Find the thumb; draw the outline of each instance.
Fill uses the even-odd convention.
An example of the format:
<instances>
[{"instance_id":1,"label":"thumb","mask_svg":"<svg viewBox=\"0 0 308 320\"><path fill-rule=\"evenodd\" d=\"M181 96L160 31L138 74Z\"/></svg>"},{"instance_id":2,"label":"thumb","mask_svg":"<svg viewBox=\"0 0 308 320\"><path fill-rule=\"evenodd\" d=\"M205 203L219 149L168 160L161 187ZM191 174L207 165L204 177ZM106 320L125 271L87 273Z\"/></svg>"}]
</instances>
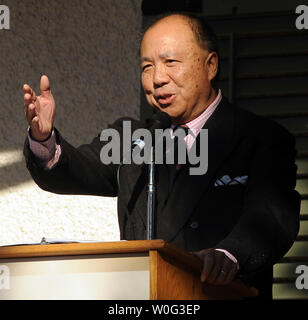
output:
<instances>
[{"instance_id":1,"label":"thumb","mask_svg":"<svg viewBox=\"0 0 308 320\"><path fill-rule=\"evenodd\" d=\"M48 77L46 75L42 75L40 82L40 87L41 95L44 96L49 95L50 93L50 83Z\"/></svg>"}]
</instances>

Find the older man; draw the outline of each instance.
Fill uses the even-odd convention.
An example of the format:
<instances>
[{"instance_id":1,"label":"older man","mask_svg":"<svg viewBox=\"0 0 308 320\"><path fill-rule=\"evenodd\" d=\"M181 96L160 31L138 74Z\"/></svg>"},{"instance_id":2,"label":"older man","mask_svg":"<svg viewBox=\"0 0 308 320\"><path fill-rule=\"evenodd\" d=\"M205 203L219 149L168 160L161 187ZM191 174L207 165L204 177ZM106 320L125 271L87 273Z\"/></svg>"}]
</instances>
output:
<instances>
[{"instance_id":1,"label":"older man","mask_svg":"<svg viewBox=\"0 0 308 320\"><path fill-rule=\"evenodd\" d=\"M158 20L148 28L143 37L140 49L142 74L142 83L148 103L153 107L169 114L174 126L183 125L191 130L186 139L188 148L200 142L200 129L208 129L209 138L208 153L208 170L205 175L189 176L189 163L180 168L170 190L170 173L165 165L157 165L157 238L163 238L185 249L195 253L204 263L201 280L216 284L227 284L237 275L259 289L261 298L271 298L273 264L279 260L291 246L298 232L299 221L299 194L294 190L296 178L294 138L284 129L275 123L231 106L213 84L218 71L218 57L215 37L210 29L195 17L182 14L172 14ZM50 90L48 78L44 75L41 79L41 95L37 96L28 84L24 86L25 113L30 128L25 146L27 165L34 179L41 188L55 193L86 194L109 196L118 196L118 213L121 237L128 240L145 239L146 187L146 167L134 164L122 167L119 188L117 182L117 165L104 165L98 156L103 144L97 136L90 144L75 148L68 143L53 126L55 114L55 103ZM122 133L122 119L111 126ZM133 120L133 128L139 126Z\"/></svg>"}]
</instances>

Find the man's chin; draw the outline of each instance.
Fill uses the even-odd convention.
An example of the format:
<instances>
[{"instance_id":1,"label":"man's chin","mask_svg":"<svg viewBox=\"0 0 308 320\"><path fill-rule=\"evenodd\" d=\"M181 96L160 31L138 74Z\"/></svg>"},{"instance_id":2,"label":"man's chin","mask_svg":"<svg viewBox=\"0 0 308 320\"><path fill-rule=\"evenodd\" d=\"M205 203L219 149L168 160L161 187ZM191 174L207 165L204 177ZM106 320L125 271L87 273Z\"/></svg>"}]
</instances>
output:
<instances>
[{"instance_id":1,"label":"man's chin","mask_svg":"<svg viewBox=\"0 0 308 320\"><path fill-rule=\"evenodd\" d=\"M179 110L175 110L174 106L171 104L167 105L168 104L163 105L150 105L159 111L167 113L171 118L173 124L179 124L183 123L183 119L182 115L183 115Z\"/></svg>"},{"instance_id":2,"label":"man's chin","mask_svg":"<svg viewBox=\"0 0 308 320\"><path fill-rule=\"evenodd\" d=\"M183 119L182 114L178 113L180 112L175 112L174 110L166 108L167 109L161 109L161 111L165 112L170 116L172 123L173 124L175 125L182 124L184 120Z\"/></svg>"}]
</instances>

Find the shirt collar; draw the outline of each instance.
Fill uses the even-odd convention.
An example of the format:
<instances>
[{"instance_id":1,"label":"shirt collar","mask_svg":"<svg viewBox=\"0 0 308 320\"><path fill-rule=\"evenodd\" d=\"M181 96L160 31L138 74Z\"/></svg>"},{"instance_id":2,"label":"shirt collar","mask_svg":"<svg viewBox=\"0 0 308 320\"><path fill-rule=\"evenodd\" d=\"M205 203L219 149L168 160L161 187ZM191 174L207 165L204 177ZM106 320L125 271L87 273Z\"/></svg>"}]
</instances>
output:
<instances>
[{"instance_id":1,"label":"shirt collar","mask_svg":"<svg viewBox=\"0 0 308 320\"><path fill-rule=\"evenodd\" d=\"M219 103L221 102L222 96L221 90L219 88L217 96L213 102L205 109L203 113L196 118L185 124L188 127L195 137L197 136L202 128L215 110ZM172 125L171 128L174 129L176 125Z\"/></svg>"}]
</instances>

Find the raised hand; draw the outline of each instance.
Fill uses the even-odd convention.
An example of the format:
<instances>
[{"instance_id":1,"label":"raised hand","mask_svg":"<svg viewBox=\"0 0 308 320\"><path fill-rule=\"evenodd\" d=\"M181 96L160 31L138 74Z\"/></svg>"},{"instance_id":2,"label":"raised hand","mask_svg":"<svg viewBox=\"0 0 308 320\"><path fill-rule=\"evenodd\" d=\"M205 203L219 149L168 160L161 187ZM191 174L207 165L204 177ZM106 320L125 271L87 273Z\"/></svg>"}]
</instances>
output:
<instances>
[{"instance_id":1,"label":"raised hand","mask_svg":"<svg viewBox=\"0 0 308 320\"><path fill-rule=\"evenodd\" d=\"M36 94L28 84L23 85L24 93L24 110L26 118L31 130L30 133L33 138L38 141L43 141L47 139L50 135L52 131L55 115L56 108L55 101L52 94L50 90L50 85L48 77L46 75L42 75L40 82L40 87L41 95L37 96Z\"/></svg>"}]
</instances>

